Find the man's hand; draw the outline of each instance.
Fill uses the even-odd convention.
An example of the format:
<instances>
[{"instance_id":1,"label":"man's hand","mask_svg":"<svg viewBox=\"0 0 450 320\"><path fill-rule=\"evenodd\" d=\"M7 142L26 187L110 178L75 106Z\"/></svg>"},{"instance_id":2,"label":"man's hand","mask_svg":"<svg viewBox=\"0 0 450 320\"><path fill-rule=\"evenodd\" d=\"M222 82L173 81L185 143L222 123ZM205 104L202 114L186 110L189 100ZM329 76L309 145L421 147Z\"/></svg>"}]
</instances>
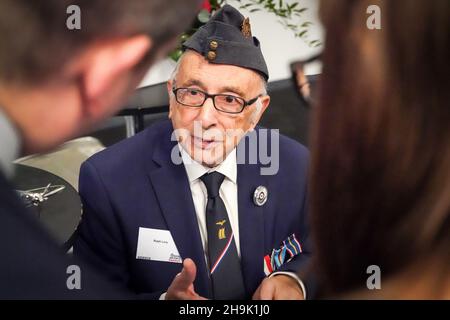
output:
<instances>
[{"instance_id":1,"label":"man's hand","mask_svg":"<svg viewBox=\"0 0 450 320\"><path fill-rule=\"evenodd\" d=\"M196 277L196 264L190 259L188 258L183 261L183 268L181 273L177 274L171 284L167 291L165 298L167 300L206 300L206 298L200 296L195 292L193 283Z\"/></svg>"},{"instance_id":2,"label":"man's hand","mask_svg":"<svg viewBox=\"0 0 450 320\"><path fill-rule=\"evenodd\" d=\"M255 292L252 298L254 300L304 300L304 296L302 291L299 285L295 279L289 276L285 275L276 275L270 278L265 278Z\"/></svg>"}]
</instances>

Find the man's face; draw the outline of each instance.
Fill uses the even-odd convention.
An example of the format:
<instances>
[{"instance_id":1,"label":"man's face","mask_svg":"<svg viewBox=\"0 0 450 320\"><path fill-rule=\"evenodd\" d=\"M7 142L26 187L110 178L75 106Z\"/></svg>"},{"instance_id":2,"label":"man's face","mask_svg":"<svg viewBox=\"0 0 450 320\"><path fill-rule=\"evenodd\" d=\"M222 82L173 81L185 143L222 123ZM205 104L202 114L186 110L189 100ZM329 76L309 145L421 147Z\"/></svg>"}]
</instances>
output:
<instances>
[{"instance_id":1,"label":"man's face","mask_svg":"<svg viewBox=\"0 0 450 320\"><path fill-rule=\"evenodd\" d=\"M207 99L201 107L190 107L178 103L174 95L170 94L173 88L188 88L200 90L209 94L225 94L240 97L247 101L263 94L263 87L261 79L255 71L231 65L211 64L201 55L193 51L189 51L184 54L174 84L169 80L168 87L170 98L170 117L179 142L194 160L208 167L213 167L221 163L226 157L237 145L242 137L250 130L254 128L269 102L270 98L266 96L260 98L257 102L245 107L241 113L235 114L225 113L216 109L211 98Z\"/></svg>"}]
</instances>

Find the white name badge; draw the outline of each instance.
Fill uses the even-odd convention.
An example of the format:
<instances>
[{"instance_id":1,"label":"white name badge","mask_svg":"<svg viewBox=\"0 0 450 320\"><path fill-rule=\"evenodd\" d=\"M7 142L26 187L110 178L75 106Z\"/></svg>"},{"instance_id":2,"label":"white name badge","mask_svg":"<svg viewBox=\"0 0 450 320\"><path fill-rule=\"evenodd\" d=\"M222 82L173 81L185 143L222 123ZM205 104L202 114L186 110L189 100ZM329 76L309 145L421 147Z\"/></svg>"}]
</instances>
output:
<instances>
[{"instance_id":1,"label":"white name badge","mask_svg":"<svg viewBox=\"0 0 450 320\"><path fill-rule=\"evenodd\" d=\"M167 262L174 263L182 263L182 260L180 256L174 241L169 230L152 229L140 227L139 230L136 259L140 259L147 260Z\"/></svg>"}]
</instances>

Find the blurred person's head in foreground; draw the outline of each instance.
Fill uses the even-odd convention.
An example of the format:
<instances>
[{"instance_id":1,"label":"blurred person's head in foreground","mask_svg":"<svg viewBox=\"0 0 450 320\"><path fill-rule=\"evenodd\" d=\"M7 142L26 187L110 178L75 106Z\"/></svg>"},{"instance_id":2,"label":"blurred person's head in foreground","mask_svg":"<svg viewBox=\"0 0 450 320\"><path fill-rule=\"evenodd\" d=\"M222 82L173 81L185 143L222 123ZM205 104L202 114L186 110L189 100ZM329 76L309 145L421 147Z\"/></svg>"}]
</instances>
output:
<instances>
[{"instance_id":1,"label":"blurred person's head in foreground","mask_svg":"<svg viewBox=\"0 0 450 320\"><path fill-rule=\"evenodd\" d=\"M1 0L0 5L0 36L2 43L0 50L0 109L13 123L21 136L23 153L44 151L83 132L104 118L115 113L137 86L152 63L167 54L176 44L178 34L188 28L200 5L200 0L176 0L172 1L158 0L81 0L77 1L59 0L33 1L23 0ZM81 11L80 29L69 30L66 23L71 14L66 13L70 5L78 5Z\"/></svg>"},{"instance_id":2,"label":"blurred person's head in foreground","mask_svg":"<svg viewBox=\"0 0 450 320\"><path fill-rule=\"evenodd\" d=\"M324 57L324 72L319 105L316 111L313 128L312 182L312 215L315 244L317 274L323 287L322 295L333 296L354 292L356 297L411 298L450 298L450 88L449 84L450 64L450 2L446 0L424 1L346 1L328 0L322 2L321 15L327 34ZM374 3L381 8L382 30L369 30L366 26L367 8ZM381 271L381 290L370 291L366 288L367 268L371 265L378 265Z\"/></svg>"}]
</instances>

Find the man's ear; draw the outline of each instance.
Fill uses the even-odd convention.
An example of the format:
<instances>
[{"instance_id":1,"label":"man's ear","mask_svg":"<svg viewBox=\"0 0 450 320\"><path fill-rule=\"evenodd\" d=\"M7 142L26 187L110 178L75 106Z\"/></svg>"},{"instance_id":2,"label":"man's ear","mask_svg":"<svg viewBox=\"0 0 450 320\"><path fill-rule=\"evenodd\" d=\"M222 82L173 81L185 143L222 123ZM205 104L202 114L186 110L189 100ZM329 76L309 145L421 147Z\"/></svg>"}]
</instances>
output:
<instances>
[{"instance_id":1,"label":"man's ear","mask_svg":"<svg viewBox=\"0 0 450 320\"><path fill-rule=\"evenodd\" d=\"M253 130L260 120L263 114L269 105L270 103L270 96L266 95L264 96L259 98L257 102L255 102L260 104L258 105L251 117L251 127L250 131Z\"/></svg>"},{"instance_id":2,"label":"man's ear","mask_svg":"<svg viewBox=\"0 0 450 320\"><path fill-rule=\"evenodd\" d=\"M129 78L132 73L134 68L139 64L152 47L152 41L148 36L142 35L109 41L95 45L87 51L85 58L81 67L83 86L83 97L89 101L96 101L109 91L117 86L119 82Z\"/></svg>"}]
</instances>

